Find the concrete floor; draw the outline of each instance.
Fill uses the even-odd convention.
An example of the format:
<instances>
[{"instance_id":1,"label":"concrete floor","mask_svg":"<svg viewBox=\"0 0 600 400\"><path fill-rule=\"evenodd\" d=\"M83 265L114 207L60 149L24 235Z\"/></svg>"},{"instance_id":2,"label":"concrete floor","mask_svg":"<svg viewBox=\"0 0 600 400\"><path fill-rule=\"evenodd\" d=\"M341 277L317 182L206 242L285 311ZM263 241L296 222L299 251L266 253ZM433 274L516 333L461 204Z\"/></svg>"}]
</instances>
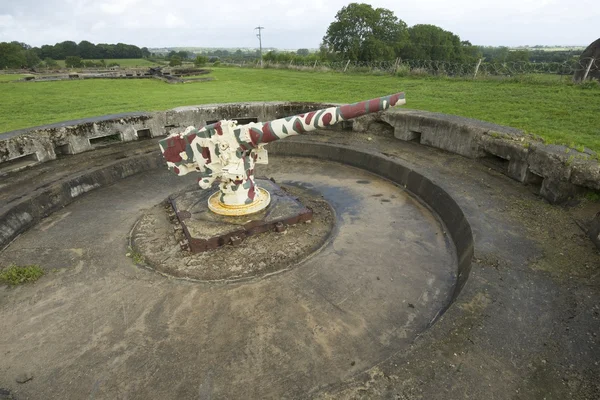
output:
<instances>
[{"instance_id":1,"label":"concrete floor","mask_svg":"<svg viewBox=\"0 0 600 400\"><path fill-rule=\"evenodd\" d=\"M382 274L371 275L379 265L375 256L392 254L397 246L389 246L403 231L380 237L373 255L350 264L352 274L334 274L341 266L334 263L311 267L320 272L311 278L306 264L268 280L228 287L210 287L162 278L133 266L123 255L126 242L121 228L134 223L137 211L163 199L139 174L128 180L128 191L119 190L120 184L84 195L76 202L51 216L0 254L2 261L21 257L57 269L35 284L11 289L0 287L0 386L11 390L18 399L79 398L224 398L227 390L232 398L507 399L599 399L600 391L600 254L576 223L578 218L592 216L600 206L586 201L570 209L548 205L528 188L477 162L412 143L400 142L388 136L332 132L295 139L299 143L321 141L360 148L386 155L423 174L449 192L467 216L475 237L475 257L470 277L458 299L433 326L403 341L401 330L411 312L420 323L443 302L443 274L438 277L439 296L426 307L403 307L396 302L407 295L395 290L396 275L378 292L377 285L385 283ZM350 248L360 243L356 235L370 220L353 221L352 209L340 197L334 202L349 229L344 241ZM360 290L337 307L343 297L327 302L337 284ZM397 330L388 345L371 330L375 321ZM404 214L388 210L378 222L383 227ZM173 190L190 183L160 174ZM14 382L18 372L33 372L34 379L24 384ZM416 203L406 200L413 215L430 216ZM274 291L257 296L254 286L269 285ZM268 367L282 370L277 379L263 372ZM402 191L391 186L384 192L399 199ZM224 384L217 370L235 377ZM373 211L390 206L369 201ZM367 309L368 301L380 302L384 307ZM284 307L295 312L268 316ZM329 260L344 257L330 250ZM436 231L433 221L423 233ZM361 191L379 185L360 184ZM302 359L290 357L308 350ZM247 328L229 332L227 326ZM226 337L217 337L212 332L225 332ZM343 347L332 347L334 337ZM323 307L310 309L319 300ZM347 311L356 305L358 314ZM354 197L366 198L372 191ZM94 262L109 256L109 262ZM253 323L260 317L265 325Z\"/></svg>"},{"instance_id":2,"label":"concrete floor","mask_svg":"<svg viewBox=\"0 0 600 400\"><path fill-rule=\"evenodd\" d=\"M417 337L449 302L457 270L453 245L435 216L404 190L367 172L340 164L307 159L271 158L271 164L257 172L281 182L304 186L323 195L336 211L337 223L332 240L322 251L290 271L272 277L235 285L198 284L166 278L134 266L127 254L127 235L142 212L188 184L196 177L179 178L165 170L155 170L122 180L113 186L91 192L18 238L0 257L0 264L42 264L50 272L38 283L13 289L0 289L0 320L9 328L2 333L0 344L0 375L8 379L0 384L13 388L18 398L142 398L297 398L348 378L406 348ZM33 374L34 380L15 388L13 381L22 370Z\"/></svg>"}]
</instances>

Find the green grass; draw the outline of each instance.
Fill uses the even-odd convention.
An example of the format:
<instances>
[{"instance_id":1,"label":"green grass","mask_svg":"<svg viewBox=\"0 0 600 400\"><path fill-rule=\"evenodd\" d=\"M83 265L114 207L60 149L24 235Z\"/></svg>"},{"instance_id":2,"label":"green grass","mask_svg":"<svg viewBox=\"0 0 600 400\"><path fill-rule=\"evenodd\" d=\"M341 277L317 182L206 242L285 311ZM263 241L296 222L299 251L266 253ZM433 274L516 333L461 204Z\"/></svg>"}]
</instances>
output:
<instances>
[{"instance_id":1,"label":"green grass","mask_svg":"<svg viewBox=\"0 0 600 400\"><path fill-rule=\"evenodd\" d=\"M143 265L145 260L142 254L137 251L137 249L133 249L130 245L128 248L129 252L125 255L131 258L136 265Z\"/></svg>"},{"instance_id":2,"label":"green grass","mask_svg":"<svg viewBox=\"0 0 600 400\"><path fill-rule=\"evenodd\" d=\"M203 78L212 77L213 75L206 74L202 74L202 75L182 76L181 79L194 79Z\"/></svg>"},{"instance_id":3,"label":"green grass","mask_svg":"<svg viewBox=\"0 0 600 400\"><path fill-rule=\"evenodd\" d=\"M587 192L584 197L588 200L592 202L595 202L600 203L600 191L595 191L591 190Z\"/></svg>"},{"instance_id":4,"label":"green grass","mask_svg":"<svg viewBox=\"0 0 600 400\"><path fill-rule=\"evenodd\" d=\"M19 74L0 74L0 82L8 82L18 80L29 75Z\"/></svg>"},{"instance_id":5,"label":"green grass","mask_svg":"<svg viewBox=\"0 0 600 400\"><path fill-rule=\"evenodd\" d=\"M540 136L552 143L583 145L600 152L600 88L573 85L565 82L526 79L482 80L380 76L365 74L345 74L329 72L310 72L270 69L212 68L213 81L171 86L158 80L94 80L46 82L0 85L3 106L0 116L0 132L71 119L122 112L164 110L178 106L210 103L278 100L328 102L352 102L389 94L401 90L406 92L408 108L453 114L515 127Z\"/></svg>"},{"instance_id":6,"label":"green grass","mask_svg":"<svg viewBox=\"0 0 600 400\"><path fill-rule=\"evenodd\" d=\"M45 272L37 265L21 266L12 265L0 271L0 283L11 285L18 285L30 282L34 282L38 280Z\"/></svg>"}]
</instances>

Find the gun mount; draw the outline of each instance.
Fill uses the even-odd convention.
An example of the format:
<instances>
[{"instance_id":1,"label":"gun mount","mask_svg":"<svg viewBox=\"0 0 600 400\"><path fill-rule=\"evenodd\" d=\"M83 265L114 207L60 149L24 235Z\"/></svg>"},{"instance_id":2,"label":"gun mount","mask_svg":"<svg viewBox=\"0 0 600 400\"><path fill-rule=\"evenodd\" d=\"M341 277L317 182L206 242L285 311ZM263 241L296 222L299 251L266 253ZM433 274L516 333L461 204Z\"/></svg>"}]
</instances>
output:
<instances>
[{"instance_id":1,"label":"gun mount","mask_svg":"<svg viewBox=\"0 0 600 400\"><path fill-rule=\"evenodd\" d=\"M202 175L198 180L201 189L209 189L218 177L220 181L220 191L209 197L208 204L210 210L221 215L237 216L255 213L267 207L270 201L270 192L256 186L254 175L255 164L268 164L268 159L265 145L273 141L334 125L367 114L386 110L391 107L405 104L405 96L403 92L352 104L328 108L290 117L282 118L267 122L250 123L245 125L238 125L236 120L222 120L202 128L189 127L182 133L174 134L158 142L169 169L181 176L193 172L198 172Z\"/></svg>"}]
</instances>

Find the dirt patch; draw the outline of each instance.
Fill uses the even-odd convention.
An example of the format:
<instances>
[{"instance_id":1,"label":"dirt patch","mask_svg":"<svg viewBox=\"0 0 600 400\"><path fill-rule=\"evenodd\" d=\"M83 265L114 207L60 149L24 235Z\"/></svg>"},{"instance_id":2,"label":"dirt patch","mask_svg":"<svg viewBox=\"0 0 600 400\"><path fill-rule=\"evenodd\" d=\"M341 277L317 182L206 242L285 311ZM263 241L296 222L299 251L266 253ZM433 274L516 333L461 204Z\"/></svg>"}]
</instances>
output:
<instances>
[{"instance_id":1,"label":"dirt patch","mask_svg":"<svg viewBox=\"0 0 600 400\"><path fill-rule=\"evenodd\" d=\"M530 267L534 269L548 272L553 276L565 279L572 277L584 278L590 282L599 280L600 274L599 252L587 236L585 224L599 207L598 203L584 200L574 208L562 208L545 203L529 201L525 199L516 199L507 210L510 215L519 220L526 229L530 238L534 239L543 251L541 256L530 260Z\"/></svg>"},{"instance_id":2,"label":"dirt patch","mask_svg":"<svg viewBox=\"0 0 600 400\"><path fill-rule=\"evenodd\" d=\"M288 226L283 232L272 231L248 237L238 245L227 245L214 250L195 254L181 248L180 244L181 238L173 223L172 207L166 200L147 211L137 222L131 234L130 240L132 251L130 255L136 264L143 265L164 274L174 277L207 282L233 282L267 275L290 268L319 250L327 241L333 229L335 218L333 210L321 196L301 188L281 184L282 189L299 200L304 205L313 211L313 217L311 221Z\"/></svg>"}]
</instances>

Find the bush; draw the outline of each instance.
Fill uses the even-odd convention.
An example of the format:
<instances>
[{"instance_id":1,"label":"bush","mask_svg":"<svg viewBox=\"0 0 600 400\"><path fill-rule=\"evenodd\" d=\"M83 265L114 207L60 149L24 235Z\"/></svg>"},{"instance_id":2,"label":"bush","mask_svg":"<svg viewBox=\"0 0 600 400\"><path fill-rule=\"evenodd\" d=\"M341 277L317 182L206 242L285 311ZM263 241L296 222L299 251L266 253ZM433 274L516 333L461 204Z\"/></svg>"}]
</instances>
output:
<instances>
[{"instance_id":1,"label":"bush","mask_svg":"<svg viewBox=\"0 0 600 400\"><path fill-rule=\"evenodd\" d=\"M115 67L120 67L120 64L119 64L115 62L112 62L107 65L108 68Z\"/></svg>"},{"instance_id":2,"label":"bush","mask_svg":"<svg viewBox=\"0 0 600 400\"><path fill-rule=\"evenodd\" d=\"M409 76L409 75L411 71L410 66L403 64L401 64L397 66L396 71L396 75L399 77L404 77Z\"/></svg>"},{"instance_id":3,"label":"bush","mask_svg":"<svg viewBox=\"0 0 600 400\"><path fill-rule=\"evenodd\" d=\"M69 68L79 68L83 66L83 63L81 57L77 56L67 56L65 62L66 67Z\"/></svg>"},{"instance_id":4,"label":"bush","mask_svg":"<svg viewBox=\"0 0 600 400\"><path fill-rule=\"evenodd\" d=\"M46 57L44 61L46 67L51 68L58 67L58 62L53 59L49 57Z\"/></svg>"},{"instance_id":5,"label":"bush","mask_svg":"<svg viewBox=\"0 0 600 400\"><path fill-rule=\"evenodd\" d=\"M205 66L208 61L208 57L200 55L198 55L194 61L195 66L198 67Z\"/></svg>"},{"instance_id":6,"label":"bush","mask_svg":"<svg viewBox=\"0 0 600 400\"><path fill-rule=\"evenodd\" d=\"M180 57L178 56L172 56L169 62L169 66L174 67L174 66L178 66L182 65L182 61Z\"/></svg>"},{"instance_id":7,"label":"bush","mask_svg":"<svg viewBox=\"0 0 600 400\"><path fill-rule=\"evenodd\" d=\"M587 80L589 81L582 82L580 85L581 89L585 89L584 90L588 89L592 89L592 90L596 89L600 89L600 81L592 80Z\"/></svg>"},{"instance_id":8,"label":"bush","mask_svg":"<svg viewBox=\"0 0 600 400\"><path fill-rule=\"evenodd\" d=\"M89 60L85 61L83 61L83 63L84 67L89 68L99 68L104 66L104 64L100 62L96 62Z\"/></svg>"}]
</instances>

